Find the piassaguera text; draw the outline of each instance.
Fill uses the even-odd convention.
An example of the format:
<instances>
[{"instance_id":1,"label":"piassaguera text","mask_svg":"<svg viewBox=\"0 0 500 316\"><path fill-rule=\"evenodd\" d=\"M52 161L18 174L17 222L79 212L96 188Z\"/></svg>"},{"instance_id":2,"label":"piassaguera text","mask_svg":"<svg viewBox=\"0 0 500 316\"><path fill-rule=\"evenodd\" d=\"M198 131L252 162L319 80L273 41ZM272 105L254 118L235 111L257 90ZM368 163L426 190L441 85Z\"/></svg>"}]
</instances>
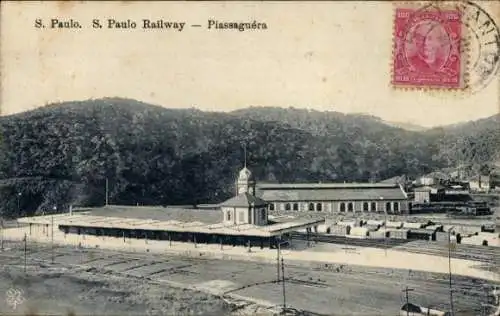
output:
<instances>
[{"instance_id":1,"label":"piassaguera text","mask_svg":"<svg viewBox=\"0 0 500 316\"><path fill-rule=\"evenodd\" d=\"M188 24L183 21L175 21L163 19L139 19L141 20L107 18L109 19L93 19L90 26L94 29L106 29L127 30L136 29L181 31L185 30L187 26L200 28L204 26L200 24ZM267 30L268 26L265 22L251 21L246 22L236 21L221 21L213 19L208 19L205 25L206 29L211 30L222 31L226 30L231 31L240 31ZM80 29L86 26L76 19L69 19L51 18L47 23L41 19L35 19L35 28L68 29Z\"/></svg>"}]
</instances>

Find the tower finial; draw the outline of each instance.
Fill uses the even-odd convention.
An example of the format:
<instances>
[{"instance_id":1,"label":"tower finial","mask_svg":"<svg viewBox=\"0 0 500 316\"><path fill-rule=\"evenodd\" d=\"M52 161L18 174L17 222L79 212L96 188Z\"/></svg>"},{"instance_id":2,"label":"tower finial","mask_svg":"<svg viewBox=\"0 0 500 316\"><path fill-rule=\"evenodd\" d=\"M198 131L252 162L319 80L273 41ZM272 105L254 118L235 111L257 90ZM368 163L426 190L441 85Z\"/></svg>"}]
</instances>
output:
<instances>
[{"instance_id":1,"label":"tower finial","mask_svg":"<svg viewBox=\"0 0 500 316\"><path fill-rule=\"evenodd\" d=\"M244 145L244 166L246 169L247 165L247 153L246 142Z\"/></svg>"}]
</instances>

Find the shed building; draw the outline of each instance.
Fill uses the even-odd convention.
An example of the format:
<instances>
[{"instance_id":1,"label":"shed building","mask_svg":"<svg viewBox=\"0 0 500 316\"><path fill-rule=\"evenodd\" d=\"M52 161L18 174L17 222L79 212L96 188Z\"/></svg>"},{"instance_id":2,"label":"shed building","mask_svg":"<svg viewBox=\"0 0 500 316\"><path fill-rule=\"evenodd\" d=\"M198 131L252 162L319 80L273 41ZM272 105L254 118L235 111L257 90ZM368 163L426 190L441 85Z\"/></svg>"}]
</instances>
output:
<instances>
[{"instance_id":1,"label":"shed building","mask_svg":"<svg viewBox=\"0 0 500 316\"><path fill-rule=\"evenodd\" d=\"M279 184L271 183L258 183L256 187L257 192L257 196L268 202L270 211L311 212L323 212L344 214L351 213L377 213L400 214L408 213L408 197L402 187L398 184L368 183L283 183Z\"/></svg>"}]
</instances>

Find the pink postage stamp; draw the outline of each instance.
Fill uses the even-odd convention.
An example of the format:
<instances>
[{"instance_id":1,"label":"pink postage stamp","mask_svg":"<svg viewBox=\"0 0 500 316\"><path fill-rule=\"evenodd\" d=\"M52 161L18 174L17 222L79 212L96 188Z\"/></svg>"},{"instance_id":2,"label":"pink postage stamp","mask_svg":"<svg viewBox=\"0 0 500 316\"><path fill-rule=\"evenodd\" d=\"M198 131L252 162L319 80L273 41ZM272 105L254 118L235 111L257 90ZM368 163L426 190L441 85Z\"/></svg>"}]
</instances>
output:
<instances>
[{"instance_id":1,"label":"pink postage stamp","mask_svg":"<svg viewBox=\"0 0 500 316\"><path fill-rule=\"evenodd\" d=\"M394 86L428 88L438 88L459 89L463 87L464 75L462 70L464 61L461 55L461 46L462 30L461 15L458 10L440 10L436 9L422 10L403 8L397 8L395 13L393 66L392 73L392 82Z\"/></svg>"}]
</instances>

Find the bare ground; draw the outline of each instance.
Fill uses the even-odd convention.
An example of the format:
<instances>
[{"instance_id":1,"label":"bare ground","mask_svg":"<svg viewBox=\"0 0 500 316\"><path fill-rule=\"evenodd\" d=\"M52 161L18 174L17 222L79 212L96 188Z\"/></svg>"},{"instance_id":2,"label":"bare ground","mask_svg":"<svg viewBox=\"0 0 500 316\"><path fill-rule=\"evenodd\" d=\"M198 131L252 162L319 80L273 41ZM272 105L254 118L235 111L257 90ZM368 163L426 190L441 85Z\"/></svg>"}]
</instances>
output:
<instances>
[{"instance_id":1,"label":"bare ground","mask_svg":"<svg viewBox=\"0 0 500 316\"><path fill-rule=\"evenodd\" d=\"M0 313L11 313L65 315L202 315L229 315L231 311L231 306L223 300L210 294L171 287L167 285L151 282L137 278L129 278L113 275L103 275L81 270L58 268L54 269L29 267L25 275L21 266L3 266L0 272L0 293L6 293L10 289L22 290L23 302L14 309L12 304L8 302L6 297L0 306Z\"/></svg>"},{"instance_id":2,"label":"bare ground","mask_svg":"<svg viewBox=\"0 0 500 316\"><path fill-rule=\"evenodd\" d=\"M272 315L272 306L276 307L283 303L282 284L276 283L276 266L263 263L198 259L158 254L143 254L107 251L98 249L80 250L68 247L56 247L55 252L55 263L51 265L51 251L49 247L40 245L30 245L27 254L27 275L23 273L24 259L23 248L17 243L12 243L9 250L0 253L0 313L21 313L32 312L63 315L72 312L78 315L250 315ZM446 309L449 299L448 275L413 271L330 264L326 265L312 264L308 266L286 265L286 306L325 315L397 315L404 300L403 288L407 286L413 289L409 297L414 303ZM477 314L484 299L485 289L489 282L465 277L453 276L454 307L471 315ZM10 288L23 290L26 300L14 310L5 302L4 295Z\"/></svg>"}]
</instances>

